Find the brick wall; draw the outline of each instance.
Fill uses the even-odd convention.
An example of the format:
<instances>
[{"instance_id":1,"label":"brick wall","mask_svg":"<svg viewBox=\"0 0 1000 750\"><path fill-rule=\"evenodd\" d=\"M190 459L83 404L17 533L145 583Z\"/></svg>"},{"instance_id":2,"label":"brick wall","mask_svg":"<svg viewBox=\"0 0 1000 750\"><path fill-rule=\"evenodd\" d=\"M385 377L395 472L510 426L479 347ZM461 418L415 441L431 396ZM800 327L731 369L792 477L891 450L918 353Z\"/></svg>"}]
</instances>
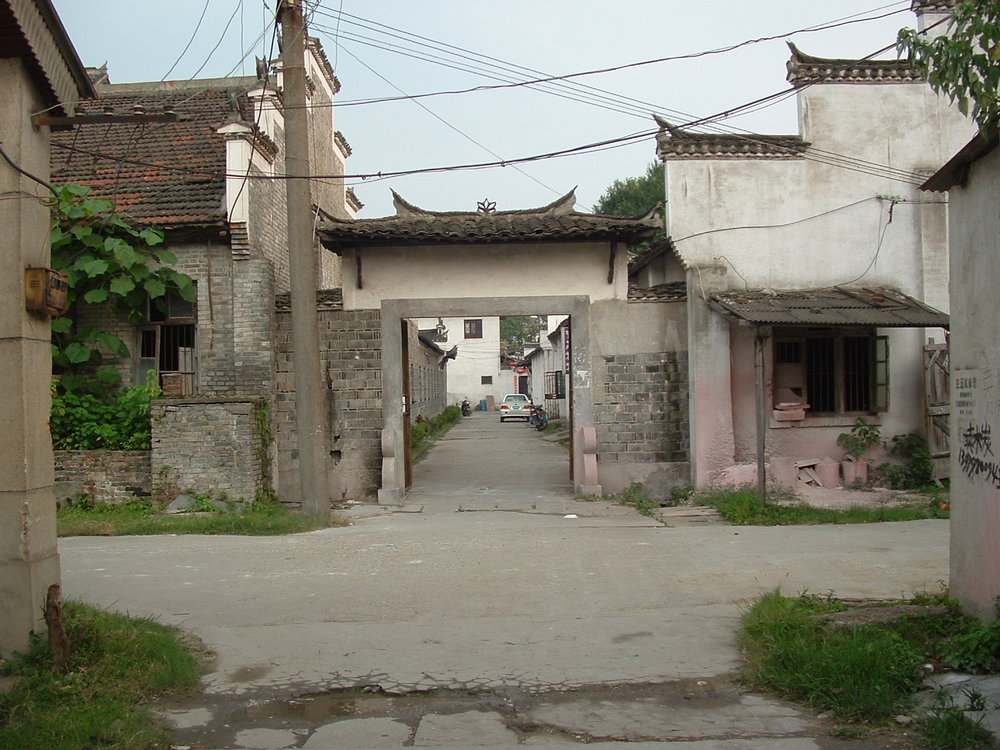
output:
<instances>
[{"instance_id":1,"label":"brick wall","mask_svg":"<svg viewBox=\"0 0 1000 750\"><path fill-rule=\"evenodd\" d=\"M419 339L416 322L408 321L408 332L409 370L411 402L410 409L413 421L420 415L428 419L440 414L447 405L447 369L437 366L442 353L429 346Z\"/></svg>"},{"instance_id":2,"label":"brick wall","mask_svg":"<svg viewBox=\"0 0 1000 750\"><path fill-rule=\"evenodd\" d=\"M55 481L56 500L61 502L82 494L90 497L99 503L119 503L125 499L150 496L152 489L150 451L124 451L86 450L82 451L54 451Z\"/></svg>"},{"instance_id":3,"label":"brick wall","mask_svg":"<svg viewBox=\"0 0 1000 750\"><path fill-rule=\"evenodd\" d=\"M598 434L598 461L615 463L686 462L689 456L687 358L687 352L660 352L654 353L603 356L595 358L594 416Z\"/></svg>"},{"instance_id":4,"label":"brick wall","mask_svg":"<svg viewBox=\"0 0 1000 750\"><path fill-rule=\"evenodd\" d=\"M379 488L381 467L381 432L383 425L380 311L376 310L320 310L319 316L321 363L325 380L331 439L331 494L335 500L371 498ZM299 501L298 457L294 415L294 372L292 362L291 323L290 313L280 312L277 316L276 384L275 421L276 426L278 495L284 501Z\"/></svg>"},{"instance_id":5,"label":"brick wall","mask_svg":"<svg viewBox=\"0 0 1000 750\"><path fill-rule=\"evenodd\" d=\"M260 400L233 398L200 398L183 400L161 400L154 402L152 409L152 446L151 469L154 477L164 475L181 490L192 490L202 493L225 493L232 500L253 500L262 488L262 467L258 452L259 436L255 426L255 410Z\"/></svg>"}]
</instances>

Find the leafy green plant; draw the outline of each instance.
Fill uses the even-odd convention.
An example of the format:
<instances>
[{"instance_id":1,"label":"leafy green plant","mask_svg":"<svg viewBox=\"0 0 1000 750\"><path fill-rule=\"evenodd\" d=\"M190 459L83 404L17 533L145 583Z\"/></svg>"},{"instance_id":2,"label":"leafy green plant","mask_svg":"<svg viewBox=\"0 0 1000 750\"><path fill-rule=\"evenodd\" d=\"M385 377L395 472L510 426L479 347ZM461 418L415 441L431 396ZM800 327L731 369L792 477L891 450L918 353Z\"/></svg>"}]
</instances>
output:
<instances>
[{"instance_id":1,"label":"leafy green plant","mask_svg":"<svg viewBox=\"0 0 1000 750\"><path fill-rule=\"evenodd\" d=\"M997 94L1000 83L1000 9L995 0L964 0L954 7L944 33L932 36L925 35L913 29L902 29L898 34L897 49L908 56L909 63L925 74L932 89L948 96L965 115L971 113L981 128L995 127L1000 111Z\"/></svg>"},{"instance_id":2,"label":"leafy green plant","mask_svg":"<svg viewBox=\"0 0 1000 750\"><path fill-rule=\"evenodd\" d=\"M862 417L858 417L849 432L838 435L837 444L844 448L850 456L857 460L863 457L871 447L878 445L881 441L881 434L878 426L872 424Z\"/></svg>"},{"instance_id":3,"label":"leafy green plant","mask_svg":"<svg viewBox=\"0 0 1000 750\"><path fill-rule=\"evenodd\" d=\"M926 747L930 750L989 750L994 747L990 734L982 725L982 719L972 720L954 701L952 697L943 691L937 691L931 709L926 717L920 722L920 728L925 740Z\"/></svg>"},{"instance_id":4,"label":"leafy green plant","mask_svg":"<svg viewBox=\"0 0 1000 750\"><path fill-rule=\"evenodd\" d=\"M172 269L178 258L160 246L165 238L162 230L150 227L138 228L126 214L114 212L114 204L108 198L90 198L91 188L78 185L68 185L59 188L52 204L51 250L53 267L68 274L70 314L51 320L53 363L63 391L103 393L121 382L120 373L114 365L104 361L104 351L121 359L129 356L128 347L121 338L110 332L78 325L77 306L81 301L91 305L111 304L126 315L131 323L141 323L148 301L162 307L169 293L189 301L195 301L195 286L191 277Z\"/></svg>"},{"instance_id":5,"label":"leafy green plant","mask_svg":"<svg viewBox=\"0 0 1000 750\"><path fill-rule=\"evenodd\" d=\"M976 673L986 673L1000 670L1000 620L987 624L976 622L968 626L963 632L955 633L946 639L942 645L942 659L949 667L962 671Z\"/></svg>"},{"instance_id":6,"label":"leafy green plant","mask_svg":"<svg viewBox=\"0 0 1000 750\"><path fill-rule=\"evenodd\" d=\"M441 413L428 420L421 419L411 424L411 445L415 451L420 451L427 447L432 441L445 432L452 426L461 419L461 411L460 407L452 405L445 408Z\"/></svg>"},{"instance_id":7,"label":"leafy green plant","mask_svg":"<svg viewBox=\"0 0 1000 750\"><path fill-rule=\"evenodd\" d=\"M114 394L97 395L92 393L60 392L53 386L50 428L54 449L61 450L149 450L151 443L150 409L152 400L163 394L152 377L149 383L128 388Z\"/></svg>"},{"instance_id":8,"label":"leafy green plant","mask_svg":"<svg viewBox=\"0 0 1000 750\"><path fill-rule=\"evenodd\" d=\"M888 486L894 489L916 489L928 485L933 479L933 461L925 440L918 434L895 435L886 446L892 455L902 460L903 464L883 463L879 468Z\"/></svg>"}]
</instances>

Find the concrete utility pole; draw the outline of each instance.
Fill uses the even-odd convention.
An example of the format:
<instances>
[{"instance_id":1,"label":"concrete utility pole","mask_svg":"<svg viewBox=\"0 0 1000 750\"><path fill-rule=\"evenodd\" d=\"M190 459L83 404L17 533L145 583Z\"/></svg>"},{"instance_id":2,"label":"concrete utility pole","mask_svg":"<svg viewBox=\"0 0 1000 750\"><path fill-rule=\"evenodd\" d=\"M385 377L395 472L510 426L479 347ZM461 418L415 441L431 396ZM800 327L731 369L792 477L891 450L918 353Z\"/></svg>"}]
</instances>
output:
<instances>
[{"instance_id":1,"label":"concrete utility pole","mask_svg":"<svg viewBox=\"0 0 1000 750\"><path fill-rule=\"evenodd\" d=\"M317 276L312 230L312 206L310 184L309 137L304 59L306 37L301 0L281 0L279 20L282 26L282 64L285 125L285 161L287 206L287 230L291 287L291 308L295 399L301 504L303 512L311 514L329 513L329 496L327 436L325 426L326 405L324 400L319 352L319 334L316 304Z\"/></svg>"}]
</instances>

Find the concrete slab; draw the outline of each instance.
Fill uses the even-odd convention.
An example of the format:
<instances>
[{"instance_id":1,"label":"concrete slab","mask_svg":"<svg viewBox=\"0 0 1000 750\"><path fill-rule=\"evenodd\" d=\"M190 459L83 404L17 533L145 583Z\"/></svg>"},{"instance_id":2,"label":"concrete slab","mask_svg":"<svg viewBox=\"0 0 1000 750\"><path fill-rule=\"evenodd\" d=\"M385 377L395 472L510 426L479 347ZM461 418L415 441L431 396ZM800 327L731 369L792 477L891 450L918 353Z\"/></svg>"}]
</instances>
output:
<instances>
[{"instance_id":1,"label":"concrete slab","mask_svg":"<svg viewBox=\"0 0 1000 750\"><path fill-rule=\"evenodd\" d=\"M203 678L203 693L169 709L193 711L175 733L178 744L232 748L239 732L254 729L323 733L398 730L393 724L347 725L347 721L385 719L415 728L432 713L442 716L481 711L510 719L489 698L519 690L516 719L535 713L553 722L552 732L524 732L516 721L498 729L492 747L506 747L505 731L520 731L525 741L562 745L577 732L632 732L637 740L658 739L657 748L683 735L686 749L763 747L793 750L814 746L809 740L785 736L801 730L813 737L824 736L822 723L800 729L807 713L788 713L775 701L757 705L745 694L702 716L678 703L679 724L670 724L657 701L613 701L607 694L617 686L660 685L684 680L722 685L741 662L736 641L743 601L779 587L788 593L833 591L840 596L887 598L935 588L948 571L948 521L929 521L848 526L762 528L697 525L670 528L611 502L578 502L569 493L564 452L517 423L477 426L473 419L467 432L439 444L415 473L417 481L407 502L420 513L383 513L354 520L353 526L280 537L80 537L60 540L64 595L134 615L154 617L194 633L217 654L213 670ZM307 715L293 712L282 718L246 707L360 686L372 689L371 714ZM415 699L401 716L394 695L418 696L445 688L466 691L469 703L443 710ZM573 711L559 696L590 688L599 691L595 716L583 702ZM744 716L743 735L732 737L729 728L710 738L711 726L731 727ZM504 462L515 453L526 469L522 473Z\"/></svg>"},{"instance_id":2,"label":"concrete slab","mask_svg":"<svg viewBox=\"0 0 1000 750\"><path fill-rule=\"evenodd\" d=\"M349 719L319 727L302 746L303 750L330 750L330 748L369 748L373 750L381 750L387 748L401 748L408 742L413 732L409 726L396 720L385 718L365 718L363 719Z\"/></svg>"},{"instance_id":3,"label":"concrete slab","mask_svg":"<svg viewBox=\"0 0 1000 750\"><path fill-rule=\"evenodd\" d=\"M494 747L506 745L516 746L518 742L517 734L506 727L501 715L491 712L473 711L450 715L430 714L424 716L421 720L414 738L413 747L441 747L445 746L464 747Z\"/></svg>"},{"instance_id":4,"label":"concrete slab","mask_svg":"<svg viewBox=\"0 0 1000 750\"><path fill-rule=\"evenodd\" d=\"M289 730L285 730L262 728L254 728L240 731L236 734L235 743L236 747L255 750L277 750L297 746L301 738Z\"/></svg>"},{"instance_id":5,"label":"concrete slab","mask_svg":"<svg viewBox=\"0 0 1000 750\"><path fill-rule=\"evenodd\" d=\"M741 695L732 688L721 690L696 688L681 694L666 686L660 691L653 691L626 701L615 699L613 690L607 700L597 701L584 699L544 703L526 715L530 723L553 728L572 735L586 738L588 742L603 740L622 742L659 741L687 741L703 739L722 739L744 736L750 726L755 734L775 737L806 735L811 728L810 723L799 709L773 700L750 695Z\"/></svg>"}]
</instances>

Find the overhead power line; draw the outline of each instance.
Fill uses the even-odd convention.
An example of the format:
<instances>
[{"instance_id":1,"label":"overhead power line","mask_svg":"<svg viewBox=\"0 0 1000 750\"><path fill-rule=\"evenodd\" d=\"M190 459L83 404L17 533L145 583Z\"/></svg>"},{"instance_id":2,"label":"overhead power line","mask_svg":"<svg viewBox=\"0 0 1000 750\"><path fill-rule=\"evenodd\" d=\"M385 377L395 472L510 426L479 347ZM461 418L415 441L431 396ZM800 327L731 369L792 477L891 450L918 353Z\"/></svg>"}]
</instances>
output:
<instances>
[{"instance_id":1,"label":"overhead power line","mask_svg":"<svg viewBox=\"0 0 1000 750\"><path fill-rule=\"evenodd\" d=\"M905 12L906 7L879 15L860 18L849 16L829 22L769 36L745 40L738 43L710 50L663 57L560 75L544 75L534 79L494 85L484 85L462 89L431 92L402 97L396 97L340 102L337 106L347 106L440 96L471 93L488 90L523 87L558 81L565 81L667 62L696 58L730 52L743 47L764 42L785 39L796 34L813 33L843 26L877 20ZM351 20L345 21L369 30L390 29L393 33L386 36L403 39L412 38L420 46L446 51L456 50L458 59L470 54L482 59L512 65L499 59L473 52L457 46L438 41L341 11L334 12L317 9L316 14L337 19L338 24L346 18ZM876 11L901 4L896 2L872 10ZM390 45L384 44L379 48L390 51L397 51ZM522 66L514 66L530 72L541 73ZM356 40L371 40L356 34ZM341 29L338 36L345 36Z\"/></svg>"},{"instance_id":2,"label":"overhead power line","mask_svg":"<svg viewBox=\"0 0 1000 750\"><path fill-rule=\"evenodd\" d=\"M508 82L497 86L484 86L455 90L455 93L469 92L526 85L546 93L644 119L648 118L650 112L669 113L680 120L678 126L684 128L700 125L716 132L734 134L739 128L728 131L712 124L716 121L763 108L796 94L801 88L788 88L707 118L698 118L686 113L576 82L564 83L565 76L549 76L539 71L428 38L355 16L349 16L360 21L346 21L373 30L390 29L389 37L408 40L411 36L421 46L454 56L454 60L421 51L416 57L432 63ZM910 172L840 154L812 148L804 158L866 173L918 184L923 178ZM798 30L788 34L826 29L836 26L878 19L904 11L898 10L875 16L866 15L900 3L894 3L865 12ZM785 35L775 35L705 52L661 58L657 61L702 56L735 49L748 44L780 38ZM523 75L522 70L537 77L513 83L509 82L512 76ZM422 95L391 97L384 100L417 99ZM398 44L381 49L404 54ZM889 46L867 56L872 57L893 47ZM350 102L337 101L337 106L351 106ZM752 142L754 134L742 130ZM474 60L477 65L470 65L464 60ZM553 83L533 85L544 81Z\"/></svg>"}]
</instances>

